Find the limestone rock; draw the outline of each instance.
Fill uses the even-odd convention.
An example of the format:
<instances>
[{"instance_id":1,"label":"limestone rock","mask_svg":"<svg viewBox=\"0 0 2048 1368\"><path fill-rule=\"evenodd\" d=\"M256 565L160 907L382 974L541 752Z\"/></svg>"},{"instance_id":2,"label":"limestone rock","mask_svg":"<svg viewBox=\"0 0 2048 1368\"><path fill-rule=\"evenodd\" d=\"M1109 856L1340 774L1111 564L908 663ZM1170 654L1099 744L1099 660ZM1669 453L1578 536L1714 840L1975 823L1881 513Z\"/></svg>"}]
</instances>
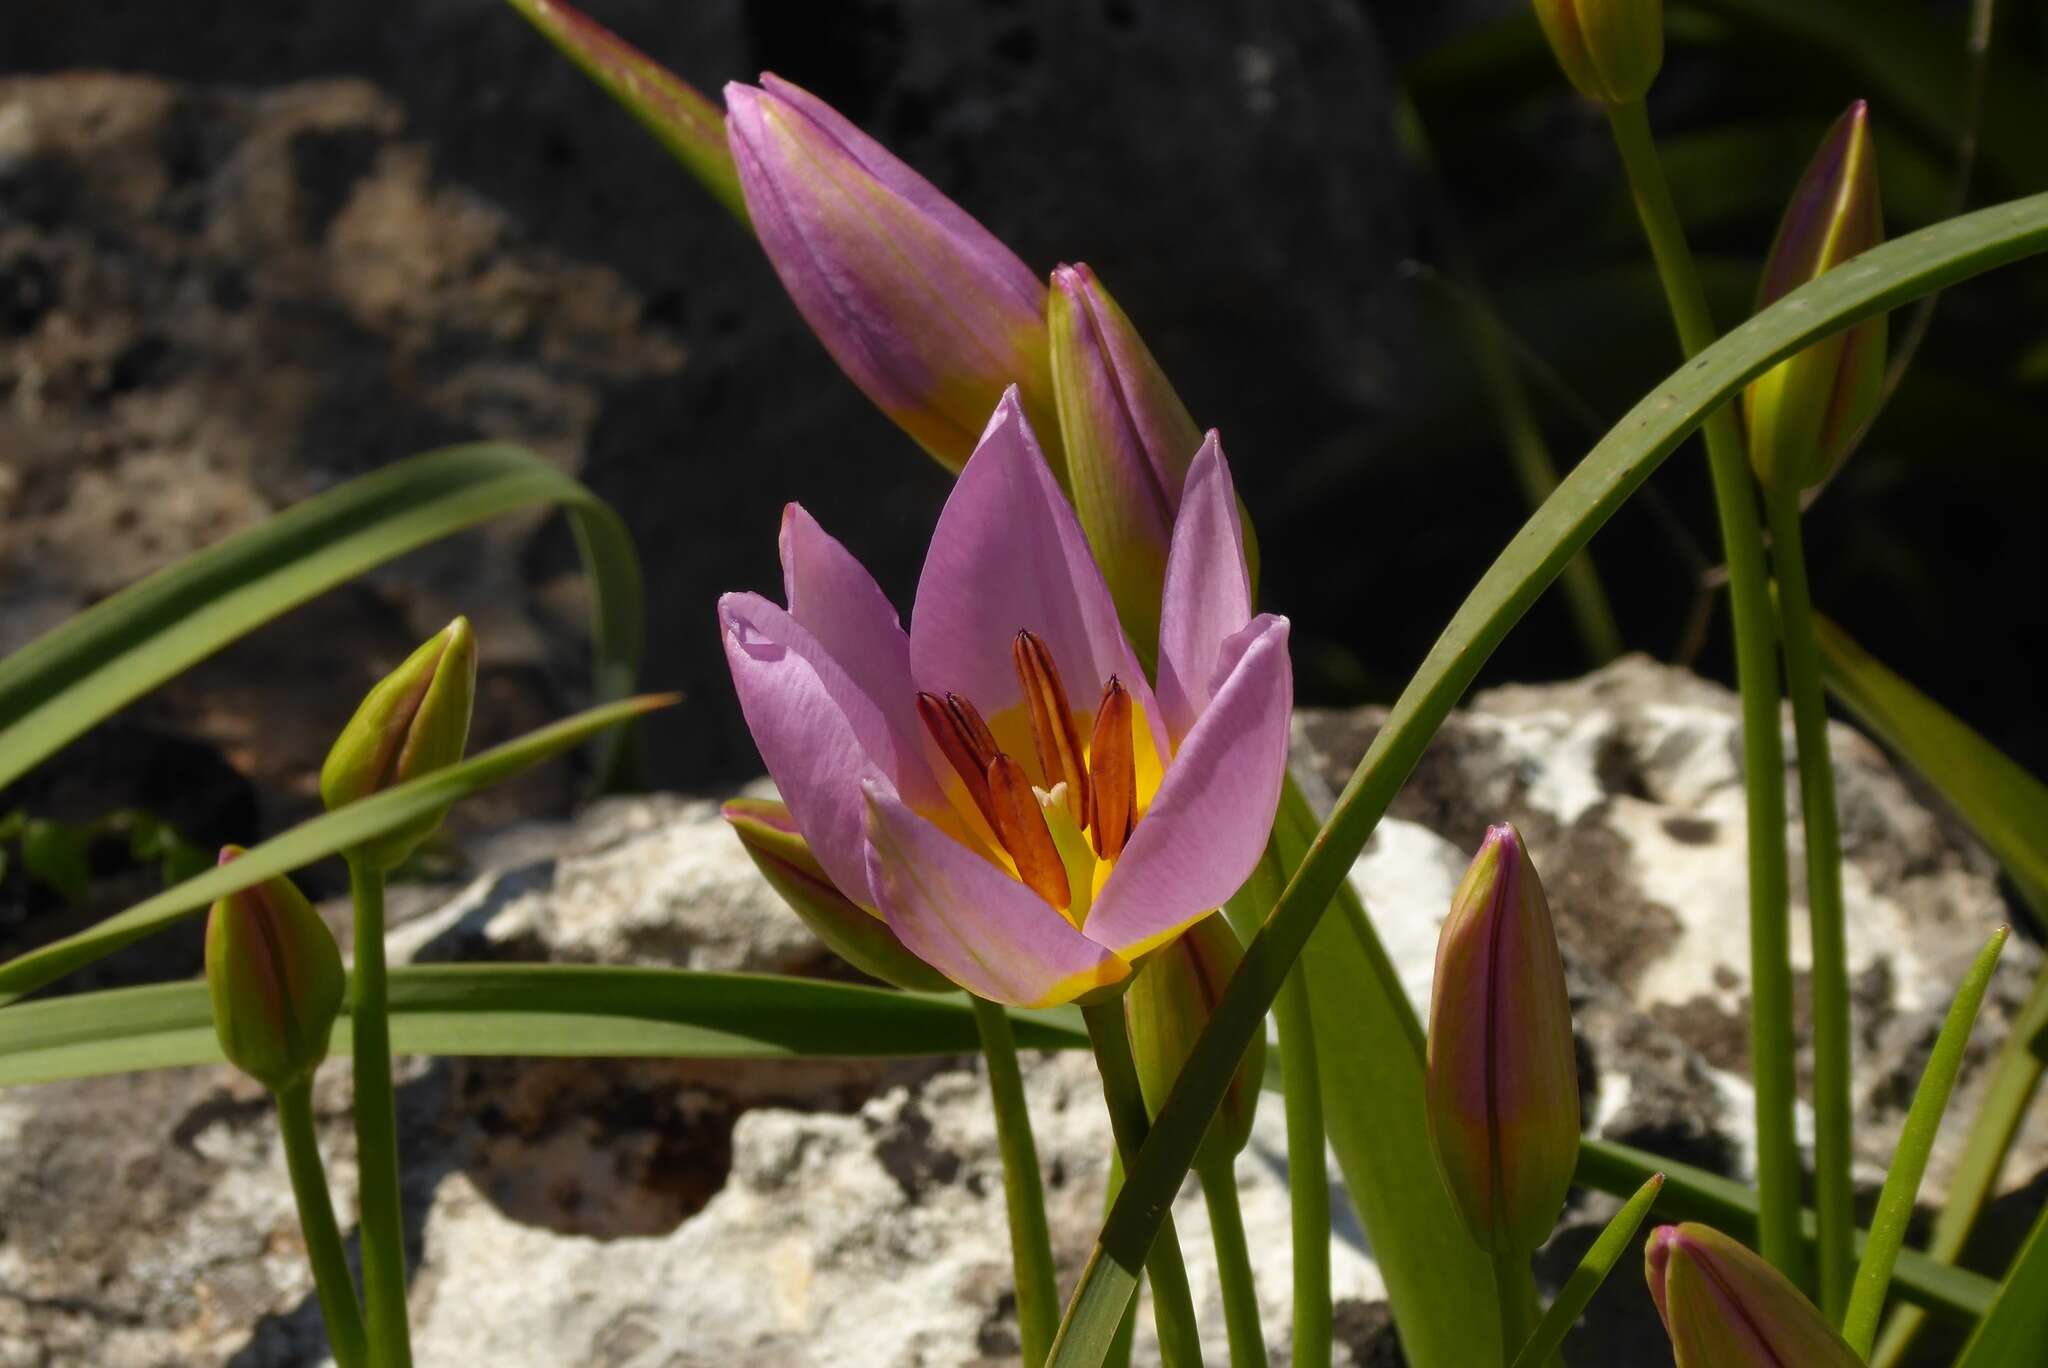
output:
<instances>
[{"instance_id":1,"label":"limestone rock","mask_svg":"<svg viewBox=\"0 0 2048 1368\"><path fill-rule=\"evenodd\" d=\"M421 1363L574 1364L994 1364L1014 1359L1016 1332L997 1144L976 1060L893 1061L447 1060L411 1063L399 1090L414 1257L413 1307ZM1410 994L1423 1007L1437 927L1486 821L1518 821L1544 874L1565 943L1592 1131L1738 1176L1747 1173L1749 1096L1742 1073L1743 915L1741 829L1732 697L1681 673L1632 659L1575 683L1483 693L1448 723L1352 872ZM16 1090L0 1098L0 1363L313 1365L322 1362L318 1323L275 1136L262 1099L223 1070L191 1070ZM454 896L394 898L396 958L533 958L817 972L830 962L757 882L709 801L659 796L599 803L572 823L518 827L472 849L483 874ZM2005 912L1987 859L1852 732L1837 731L1859 993L1859 1134L1865 1179L1874 1179L1957 968ZM1066 1054L1027 1059L1026 1072L1061 1278L1076 1275L1099 1221L1109 1139L1088 1060ZM1287 1354L1289 1251L1282 1110L1268 1097L1239 1169L1270 1349ZM1341 1200L1332 1239L1341 1350L1359 1365L1399 1362L1370 1248ZM1664 1351L1640 1285L1622 1277L1574 1335L1578 1362L1658 1363ZM2039 954L2016 943L1994 991L1923 1198L1939 1194L1960 1128ZM1306 713L1297 758L1309 779L1340 780L1378 723L1374 714ZM1207 1338L1221 1347L1221 1317L1201 1200L1191 1185L1175 1209ZM346 1069L329 1066L317 1093L332 1176L345 1211L355 1187ZM1566 1274L1613 1204L1579 1193L1537 1268L1551 1282ZM1993 1220L2037 1205L2048 1153L2039 1117L2016 1149ZM1138 1362L1157 1362L1149 1321L1141 1319Z\"/></svg>"}]
</instances>

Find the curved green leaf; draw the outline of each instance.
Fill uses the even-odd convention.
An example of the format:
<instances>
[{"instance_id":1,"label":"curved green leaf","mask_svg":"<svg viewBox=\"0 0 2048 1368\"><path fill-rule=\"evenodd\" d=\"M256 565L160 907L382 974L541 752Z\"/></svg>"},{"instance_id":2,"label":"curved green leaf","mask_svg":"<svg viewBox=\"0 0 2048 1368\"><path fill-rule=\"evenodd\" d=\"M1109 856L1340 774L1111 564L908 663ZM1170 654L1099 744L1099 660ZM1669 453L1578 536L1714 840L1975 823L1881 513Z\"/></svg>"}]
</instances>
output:
<instances>
[{"instance_id":1,"label":"curved green leaf","mask_svg":"<svg viewBox=\"0 0 2048 1368\"><path fill-rule=\"evenodd\" d=\"M596 1057L887 1057L973 1053L979 1044L969 1003L959 994L911 994L884 988L775 976L606 966L494 965L400 966L388 978L392 1042L397 1052L428 1055ZM222 1062L205 983L193 981L67 996L0 1011L0 1087L134 1071ZM1012 1011L1018 1044L1033 1049L1086 1048L1087 1038L1074 1011ZM352 1035L345 1010L333 1032L332 1052L348 1053Z\"/></svg>"},{"instance_id":2,"label":"curved green leaf","mask_svg":"<svg viewBox=\"0 0 2048 1368\"><path fill-rule=\"evenodd\" d=\"M282 612L408 551L494 517L539 504L558 503L569 513L595 595L595 681L601 698L618 698L631 689L640 656L642 578L631 540L618 517L579 482L522 448L485 442L412 457L292 506L256 526L180 561L91 607L0 661L0 788L119 708Z\"/></svg>"},{"instance_id":3,"label":"curved green leaf","mask_svg":"<svg viewBox=\"0 0 2048 1368\"><path fill-rule=\"evenodd\" d=\"M2038 924L2048 924L2048 788L1960 720L1869 655L1837 625L1817 615L1815 622L1826 686L1847 709L1949 801L2007 871L2036 914Z\"/></svg>"},{"instance_id":4,"label":"curved green leaf","mask_svg":"<svg viewBox=\"0 0 2048 1368\"><path fill-rule=\"evenodd\" d=\"M0 966L0 1006L203 908L227 894L358 845L520 773L607 730L674 702L674 696L656 695L629 699L587 710L443 769L315 818L254 847L229 864L214 867L84 931L26 953Z\"/></svg>"},{"instance_id":5,"label":"curved green leaf","mask_svg":"<svg viewBox=\"0 0 2048 1368\"><path fill-rule=\"evenodd\" d=\"M576 9L557 0L508 0L509 4L631 114L743 225L750 223L735 163L727 141L723 113L695 88Z\"/></svg>"},{"instance_id":6,"label":"curved green leaf","mask_svg":"<svg viewBox=\"0 0 2048 1368\"><path fill-rule=\"evenodd\" d=\"M1824 336L1959 280L2048 248L2048 194L1978 211L1892 241L1796 290L1707 348L1640 402L1578 465L1514 538L1468 597L1396 702L1298 871L1247 951L1164 1106L1104 1227L1071 1307L1052 1361L1064 1367L1100 1365L1163 1212L1184 1179L1195 1150L1245 1048L1356 856L1435 732L1508 631L1593 534L1675 448L1750 379Z\"/></svg>"}]
</instances>

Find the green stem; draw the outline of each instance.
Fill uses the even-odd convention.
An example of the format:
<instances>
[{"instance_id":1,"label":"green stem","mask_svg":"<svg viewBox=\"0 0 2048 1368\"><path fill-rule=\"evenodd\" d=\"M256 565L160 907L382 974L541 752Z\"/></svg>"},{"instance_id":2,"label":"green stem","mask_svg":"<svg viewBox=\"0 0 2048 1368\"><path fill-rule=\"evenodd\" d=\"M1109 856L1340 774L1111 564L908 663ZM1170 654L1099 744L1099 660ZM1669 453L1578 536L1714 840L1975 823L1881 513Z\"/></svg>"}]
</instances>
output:
<instances>
[{"instance_id":1,"label":"green stem","mask_svg":"<svg viewBox=\"0 0 2048 1368\"><path fill-rule=\"evenodd\" d=\"M1831 1323L1841 1325L1854 1272L1853 1236L1855 1217L1852 1173L1851 1026L1837 801L1828 741L1825 696L1804 555L1799 494L1766 491L1765 500L1771 527L1787 685L1794 712L1806 852L1806 875L1811 938L1815 1205L1818 1221L1818 1306Z\"/></svg>"},{"instance_id":2,"label":"green stem","mask_svg":"<svg viewBox=\"0 0 2048 1368\"><path fill-rule=\"evenodd\" d=\"M1528 1256L1524 1254L1495 1254L1493 1258L1494 1281L1501 1331L1501 1364L1512 1366L1535 1325L1530 1315Z\"/></svg>"},{"instance_id":3,"label":"green stem","mask_svg":"<svg viewBox=\"0 0 2048 1368\"><path fill-rule=\"evenodd\" d=\"M969 993L987 1066L1004 1177L1023 1358L1028 1368L1043 1364L1058 1329L1059 1309L1038 1158L1021 1079L1013 1031L1005 1009Z\"/></svg>"},{"instance_id":4,"label":"green stem","mask_svg":"<svg viewBox=\"0 0 2048 1368\"><path fill-rule=\"evenodd\" d=\"M355 1288L346 1260L317 1143L311 1100L311 1082L307 1079L275 1095L281 1135L297 1209L331 1350L338 1368L361 1368L365 1361L365 1333Z\"/></svg>"},{"instance_id":5,"label":"green stem","mask_svg":"<svg viewBox=\"0 0 2048 1368\"><path fill-rule=\"evenodd\" d=\"M1735 413L1724 404L1705 420L1703 429L1727 565L1743 726L1750 897L1752 1073L1756 1094L1757 1170L1760 1201L1759 1252L1795 1282L1802 1282L1803 1250L1799 1236L1800 1167L1794 1129L1794 1064L1787 900L1786 819L1775 632L1753 483ZM1608 107L1610 122L1685 356L1691 357L1715 341L1715 330L1641 102Z\"/></svg>"},{"instance_id":6,"label":"green stem","mask_svg":"<svg viewBox=\"0 0 2048 1368\"><path fill-rule=\"evenodd\" d=\"M1127 1168L1134 1160L1149 1131L1150 1122L1131 1051L1120 998L1083 1007L1117 1147ZM1192 1298L1171 1212L1163 1214L1144 1263L1153 1290L1154 1312L1162 1359L1167 1368L1199 1368L1202 1357Z\"/></svg>"},{"instance_id":7,"label":"green stem","mask_svg":"<svg viewBox=\"0 0 2048 1368\"><path fill-rule=\"evenodd\" d=\"M1197 1170L1209 1215L1223 1301L1232 1368L1260 1368L1267 1360L1257 1291L1244 1228L1238 1188L1231 1159L1226 1157L1199 1164Z\"/></svg>"},{"instance_id":8,"label":"green stem","mask_svg":"<svg viewBox=\"0 0 2048 1368\"><path fill-rule=\"evenodd\" d=\"M1282 1077L1290 1081L1284 1092L1293 1269L1293 1368L1330 1368L1334 1341L1333 1307L1330 1289L1330 1198L1320 1076L1310 1014L1309 990L1303 970L1297 965L1284 982L1272 1008ZM1240 939L1249 942L1285 887L1287 864L1281 852L1278 823L1293 820L1285 809L1277 816L1275 837L1244 887L1224 909ZM1288 795L1299 795L1291 775L1285 783Z\"/></svg>"},{"instance_id":9,"label":"green stem","mask_svg":"<svg viewBox=\"0 0 2048 1368\"><path fill-rule=\"evenodd\" d=\"M1935 1221L1924 1252L1941 1263L1952 1264L1957 1259L2000 1174L2012 1144L2036 1094L2044 1066L2032 1043L2035 1035L2048 1026L2048 969L2043 969L2002 1047L1950 1182L1946 1201ZM1896 1368L1917 1336L1928 1315L1921 1307L1901 1305L1886 1323L1870 1361L1874 1368Z\"/></svg>"},{"instance_id":10,"label":"green stem","mask_svg":"<svg viewBox=\"0 0 2048 1368\"><path fill-rule=\"evenodd\" d=\"M1100 1368L1128 1368L1133 1350L1137 1312L1137 1297L1133 1296L1127 1302L1108 1351ZM1108 1179L1105 1192L1104 1211L1105 1219L1122 1187L1124 1176L1120 1151L1112 1144Z\"/></svg>"},{"instance_id":11,"label":"green stem","mask_svg":"<svg viewBox=\"0 0 2048 1368\"><path fill-rule=\"evenodd\" d=\"M1867 1361L1894 1270L1946 1103L1958 1075L1971 1031L2009 931L2002 926L1986 943L1953 1000L1919 1082L1873 1215L1861 1262L1858 1266L1842 1330L1845 1341Z\"/></svg>"},{"instance_id":12,"label":"green stem","mask_svg":"<svg viewBox=\"0 0 2048 1368\"><path fill-rule=\"evenodd\" d=\"M354 968L351 1016L353 1039L354 1103L358 1148L360 1227L367 1330L373 1368L411 1368L403 1217L389 1031L384 940L384 872L356 858L348 861L354 905Z\"/></svg>"}]
</instances>

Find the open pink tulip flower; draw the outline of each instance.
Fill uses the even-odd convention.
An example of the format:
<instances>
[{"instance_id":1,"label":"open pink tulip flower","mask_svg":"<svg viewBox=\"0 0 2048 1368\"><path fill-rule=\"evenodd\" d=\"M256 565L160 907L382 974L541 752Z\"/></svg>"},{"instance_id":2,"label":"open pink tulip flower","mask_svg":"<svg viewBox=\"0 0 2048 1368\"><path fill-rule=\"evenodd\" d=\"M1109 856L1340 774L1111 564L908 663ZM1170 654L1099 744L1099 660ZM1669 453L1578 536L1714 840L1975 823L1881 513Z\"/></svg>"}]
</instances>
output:
<instances>
[{"instance_id":1,"label":"open pink tulip flower","mask_svg":"<svg viewBox=\"0 0 2048 1368\"><path fill-rule=\"evenodd\" d=\"M817 862L847 897L885 920L902 944L964 989L1003 1004L1044 1007L1120 985L1141 956L1173 939L1240 888L1264 849L1284 779L1293 688L1285 618L1253 612L1236 496L1213 433L1191 465L1172 538L1162 603L1157 690L1148 684L1121 629L1107 588L1012 389L997 406L940 516L917 588L908 632L871 576L798 505L786 510L780 538L788 607L748 592L724 595L718 607L724 645L743 711L769 771Z\"/></svg>"}]
</instances>

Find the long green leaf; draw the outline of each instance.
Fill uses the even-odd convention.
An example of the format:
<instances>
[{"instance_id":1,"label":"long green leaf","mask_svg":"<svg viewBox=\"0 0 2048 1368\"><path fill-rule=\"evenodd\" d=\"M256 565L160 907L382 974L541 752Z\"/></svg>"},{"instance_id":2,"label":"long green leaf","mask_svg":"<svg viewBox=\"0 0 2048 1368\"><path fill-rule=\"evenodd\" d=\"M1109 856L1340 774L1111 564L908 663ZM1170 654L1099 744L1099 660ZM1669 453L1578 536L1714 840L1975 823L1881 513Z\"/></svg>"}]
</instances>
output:
<instances>
[{"instance_id":1,"label":"long green leaf","mask_svg":"<svg viewBox=\"0 0 2048 1368\"><path fill-rule=\"evenodd\" d=\"M2048 1346L2048 1211L2042 1212L1987 1311L1953 1368L2004 1368L2040 1362L2044 1344Z\"/></svg>"},{"instance_id":2,"label":"long green leaf","mask_svg":"<svg viewBox=\"0 0 2048 1368\"><path fill-rule=\"evenodd\" d=\"M288 609L403 553L489 519L538 504L561 504L569 514L590 575L595 604L595 681L601 698L618 698L631 688L640 655L641 575L631 540L616 515L579 482L521 448L486 442L416 456L299 503L102 601L0 661L0 788L127 703Z\"/></svg>"},{"instance_id":3,"label":"long green leaf","mask_svg":"<svg viewBox=\"0 0 2048 1368\"><path fill-rule=\"evenodd\" d=\"M641 123L701 184L744 225L750 222L720 110L689 84L571 6L552 0L508 0L509 4Z\"/></svg>"},{"instance_id":4,"label":"long green leaf","mask_svg":"<svg viewBox=\"0 0 2048 1368\"><path fill-rule=\"evenodd\" d=\"M2048 785L2042 784L1975 731L1869 655L1838 626L1818 616L1814 622L1821 651L1825 684L1841 703L1950 802L2016 882L2043 925L2048 925Z\"/></svg>"},{"instance_id":5,"label":"long green leaf","mask_svg":"<svg viewBox=\"0 0 2048 1368\"><path fill-rule=\"evenodd\" d=\"M1791 293L1706 349L1637 405L1579 464L1515 537L1459 610L1394 706L1295 877L1251 944L1171 1092L1099 1237L1068 1315L1053 1362L1094 1368L1131 1293L1145 1252L1243 1053L1354 859L1437 729L1511 627L1593 534L1705 417L1769 367L1831 333L1957 281L2048 248L2048 194L1979 211L1892 241ZM1438 1368L1436 1361L1412 1358L1419 1368ZM1368 980L1358 991L1385 991Z\"/></svg>"},{"instance_id":6,"label":"long green leaf","mask_svg":"<svg viewBox=\"0 0 2048 1368\"><path fill-rule=\"evenodd\" d=\"M1869 1356L1925 1170L1976 1019L2010 929L2001 926L1991 937L1957 990L1916 1089L1871 1220L1869 1242L1858 1264L1842 1327L1843 1337L1864 1359Z\"/></svg>"},{"instance_id":7,"label":"long green leaf","mask_svg":"<svg viewBox=\"0 0 2048 1368\"><path fill-rule=\"evenodd\" d=\"M970 1053L978 1047L975 1025L964 996L924 994L790 977L609 966L495 965L400 966L388 978L392 1041L398 1052L424 1055L606 1057L883 1057ZM196 981L73 995L0 1011L0 1087L143 1070L222 1062L205 983ZM1012 1011L1018 1044L1033 1049L1086 1048L1088 1039L1073 1011ZM333 1032L332 1052L348 1053L352 1036L345 1013Z\"/></svg>"},{"instance_id":8,"label":"long green leaf","mask_svg":"<svg viewBox=\"0 0 2048 1368\"><path fill-rule=\"evenodd\" d=\"M1575 1183L1621 1197L1634 1192L1652 1173L1663 1172L1667 1180L1655 1203L1656 1213L1671 1220L1697 1220L1753 1245L1758 1223L1758 1198L1754 1189L1731 1179L1619 1143L1582 1139ZM1902 1299L1966 1323L1987 1312L1997 1288L1991 1279L1926 1258L1909 1248L1900 1252L1895 1269L1894 1289ZM1809 1207L1802 1212L1802 1236L1810 1253L1816 1241L1816 1217ZM1863 1249L1867 1234L1859 1229L1854 1236L1857 1250Z\"/></svg>"},{"instance_id":9,"label":"long green leaf","mask_svg":"<svg viewBox=\"0 0 2048 1368\"><path fill-rule=\"evenodd\" d=\"M590 709L448 767L308 821L253 848L230 863L212 868L84 931L16 957L0 967L0 1006L203 908L227 894L351 848L516 775L609 729L674 702L673 696L657 695L630 699Z\"/></svg>"},{"instance_id":10,"label":"long green leaf","mask_svg":"<svg viewBox=\"0 0 2048 1368\"><path fill-rule=\"evenodd\" d=\"M1513 1359L1513 1368L1538 1368L1552 1357L1570 1329L1626 1251L1664 1183L1664 1173L1653 1174L1614 1214L1544 1313L1537 1327Z\"/></svg>"}]
</instances>

